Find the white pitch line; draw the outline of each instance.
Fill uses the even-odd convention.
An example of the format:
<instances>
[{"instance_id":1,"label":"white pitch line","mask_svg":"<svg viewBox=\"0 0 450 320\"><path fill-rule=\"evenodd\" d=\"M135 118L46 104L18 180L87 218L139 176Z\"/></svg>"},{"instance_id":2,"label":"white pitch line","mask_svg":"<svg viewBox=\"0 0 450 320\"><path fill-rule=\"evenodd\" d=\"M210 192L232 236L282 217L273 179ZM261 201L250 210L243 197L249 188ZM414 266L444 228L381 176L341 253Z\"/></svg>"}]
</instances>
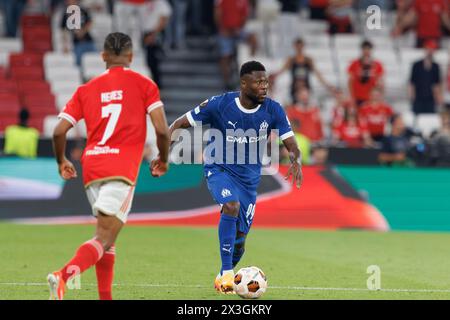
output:
<instances>
[{"instance_id":1,"label":"white pitch line","mask_svg":"<svg viewBox=\"0 0 450 320\"><path fill-rule=\"evenodd\" d=\"M450 289L390 289L370 290L366 288L344 288L322 287L279 286L269 286L269 289L285 290L304 291L349 291L372 292L394 292L417 293L450 293ZM113 284L113 286L118 287L154 287L177 288L210 288L213 286L199 285L191 285L169 284L122 284ZM0 283L0 286L47 286L47 283L31 283L24 282L20 283ZM81 286L97 287L97 284L89 283L86 283Z\"/></svg>"}]
</instances>

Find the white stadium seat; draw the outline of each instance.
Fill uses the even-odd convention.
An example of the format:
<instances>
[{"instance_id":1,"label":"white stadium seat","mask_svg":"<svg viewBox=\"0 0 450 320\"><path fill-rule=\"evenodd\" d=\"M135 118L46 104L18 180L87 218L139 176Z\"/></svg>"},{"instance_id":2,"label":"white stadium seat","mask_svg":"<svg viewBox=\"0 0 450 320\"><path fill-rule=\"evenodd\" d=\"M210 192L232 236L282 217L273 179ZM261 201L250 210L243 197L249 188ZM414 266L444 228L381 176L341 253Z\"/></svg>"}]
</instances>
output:
<instances>
[{"instance_id":1,"label":"white stadium seat","mask_svg":"<svg viewBox=\"0 0 450 320\"><path fill-rule=\"evenodd\" d=\"M56 101L58 110L60 111L64 108L68 101L72 98L73 94L74 93L68 93L64 94L56 94Z\"/></svg>"},{"instance_id":2,"label":"white stadium seat","mask_svg":"<svg viewBox=\"0 0 450 320\"><path fill-rule=\"evenodd\" d=\"M425 137L429 137L433 130L439 129L440 125L440 118L438 114L421 114L417 116L417 129L419 129Z\"/></svg>"},{"instance_id":3,"label":"white stadium seat","mask_svg":"<svg viewBox=\"0 0 450 320\"><path fill-rule=\"evenodd\" d=\"M58 120L57 116L51 115L52 116L47 116L44 118L43 133L45 137L52 137L54 129L56 126L59 120ZM67 134L67 137L72 139L75 138L85 138L86 136L86 128L84 120L80 120L76 125L76 126L69 130Z\"/></svg>"},{"instance_id":4,"label":"white stadium seat","mask_svg":"<svg viewBox=\"0 0 450 320\"><path fill-rule=\"evenodd\" d=\"M20 52L23 50L22 41L20 38L0 38L0 52L6 52L11 53Z\"/></svg>"},{"instance_id":5,"label":"white stadium seat","mask_svg":"<svg viewBox=\"0 0 450 320\"><path fill-rule=\"evenodd\" d=\"M47 52L44 57L44 67L47 69L59 67L63 67L74 66L75 64L75 56L72 52L67 54L56 52Z\"/></svg>"},{"instance_id":6,"label":"white stadium seat","mask_svg":"<svg viewBox=\"0 0 450 320\"><path fill-rule=\"evenodd\" d=\"M69 80L65 81L61 80L57 80L59 81L54 81L50 83L52 92L56 95L63 94L73 94L81 84L81 82L76 80Z\"/></svg>"},{"instance_id":7,"label":"white stadium seat","mask_svg":"<svg viewBox=\"0 0 450 320\"><path fill-rule=\"evenodd\" d=\"M72 81L80 81L81 79L81 75L80 70L76 67L71 67L67 66L69 67L62 67L46 69L45 72L45 76L47 81L51 82L68 80L68 79Z\"/></svg>"}]
</instances>

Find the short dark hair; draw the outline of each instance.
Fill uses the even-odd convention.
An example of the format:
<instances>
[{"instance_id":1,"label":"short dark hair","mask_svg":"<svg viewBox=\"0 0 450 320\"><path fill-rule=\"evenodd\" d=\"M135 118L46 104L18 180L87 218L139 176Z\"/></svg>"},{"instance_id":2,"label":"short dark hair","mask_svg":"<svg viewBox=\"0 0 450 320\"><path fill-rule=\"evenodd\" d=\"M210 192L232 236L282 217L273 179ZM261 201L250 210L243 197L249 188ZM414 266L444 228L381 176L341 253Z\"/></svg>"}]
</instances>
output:
<instances>
[{"instance_id":1,"label":"short dark hair","mask_svg":"<svg viewBox=\"0 0 450 320\"><path fill-rule=\"evenodd\" d=\"M125 52L129 50L132 50L132 42L131 38L127 35L123 33L117 32L113 33L110 33L106 38L104 44L104 51L114 54L117 56L119 56Z\"/></svg>"},{"instance_id":2,"label":"short dark hair","mask_svg":"<svg viewBox=\"0 0 450 320\"><path fill-rule=\"evenodd\" d=\"M361 44L361 48L363 49L367 47L371 49L373 48L373 43L370 41L366 39L367 40L364 40Z\"/></svg>"},{"instance_id":3,"label":"short dark hair","mask_svg":"<svg viewBox=\"0 0 450 320\"><path fill-rule=\"evenodd\" d=\"M301 44L304 45L304 41L303 38L298 37L300 38L296 38L294 42L295 45Z\"/></svg>"},{"instance_id":4,"label":"short dark hair","mask_svg":"<svg viewBox=\"0 0 450 320\"><path fill-rule=\"evenodd\" d=\"M247 74L250 74L255 71L266 71L266 70L263 64L257 61L248 61L241 66L240 73L240 77L242 77Z\"/></svg>"}]
</instances>

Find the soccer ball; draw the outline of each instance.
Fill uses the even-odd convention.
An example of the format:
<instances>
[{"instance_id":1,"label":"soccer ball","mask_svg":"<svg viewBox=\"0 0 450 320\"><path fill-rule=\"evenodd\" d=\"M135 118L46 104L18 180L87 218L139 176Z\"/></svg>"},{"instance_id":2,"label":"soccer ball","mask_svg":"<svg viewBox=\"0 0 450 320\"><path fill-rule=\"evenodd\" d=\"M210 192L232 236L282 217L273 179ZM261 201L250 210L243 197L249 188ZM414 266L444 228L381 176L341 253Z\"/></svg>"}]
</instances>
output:
<instances>
[{"instance_id":1,"label":"soccer ball","mask_svg":"<svg viewBox=\"0 0 450 320\"><path fill-rule=\"evenodd\" d=\"M263 271L257 267L253 266L242 268L235 274L234 281L234 290L241 298L248 299L255 299L260 298L267 288L267 279Z\"/></svg>"}]
</instances>

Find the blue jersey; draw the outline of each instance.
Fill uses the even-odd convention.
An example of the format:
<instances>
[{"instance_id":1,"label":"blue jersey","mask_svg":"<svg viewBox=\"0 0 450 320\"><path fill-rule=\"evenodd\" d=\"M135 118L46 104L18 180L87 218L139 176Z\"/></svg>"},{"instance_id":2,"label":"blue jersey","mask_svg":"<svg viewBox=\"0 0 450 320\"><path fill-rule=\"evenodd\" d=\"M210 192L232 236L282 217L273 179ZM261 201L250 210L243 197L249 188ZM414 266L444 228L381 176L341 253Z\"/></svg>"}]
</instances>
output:
<instances>
[{"instance_id":1,"label":"blue jersey","mask_svg":"<svg viewBox=\"0 0 450 320\"><path fill-rule=\"evenodd\" d=\"M266 98L262 104L253 109L245 109L241 104L239 98L239 92L230 92L219 96L215 96L205 101L194 109L185 114L192 126L205 125L209 124L211 128L210 137L204 154L205 168L206 175L209 169L215 169L219 168L233 175L246 185L250 186L257 186L260 180L262 164L261 165L262 156L265 151L271 131L276 129L281 139L283 140L294 135L287 117L282 106L272 99Z\"/></svg>"}]
</instances>

